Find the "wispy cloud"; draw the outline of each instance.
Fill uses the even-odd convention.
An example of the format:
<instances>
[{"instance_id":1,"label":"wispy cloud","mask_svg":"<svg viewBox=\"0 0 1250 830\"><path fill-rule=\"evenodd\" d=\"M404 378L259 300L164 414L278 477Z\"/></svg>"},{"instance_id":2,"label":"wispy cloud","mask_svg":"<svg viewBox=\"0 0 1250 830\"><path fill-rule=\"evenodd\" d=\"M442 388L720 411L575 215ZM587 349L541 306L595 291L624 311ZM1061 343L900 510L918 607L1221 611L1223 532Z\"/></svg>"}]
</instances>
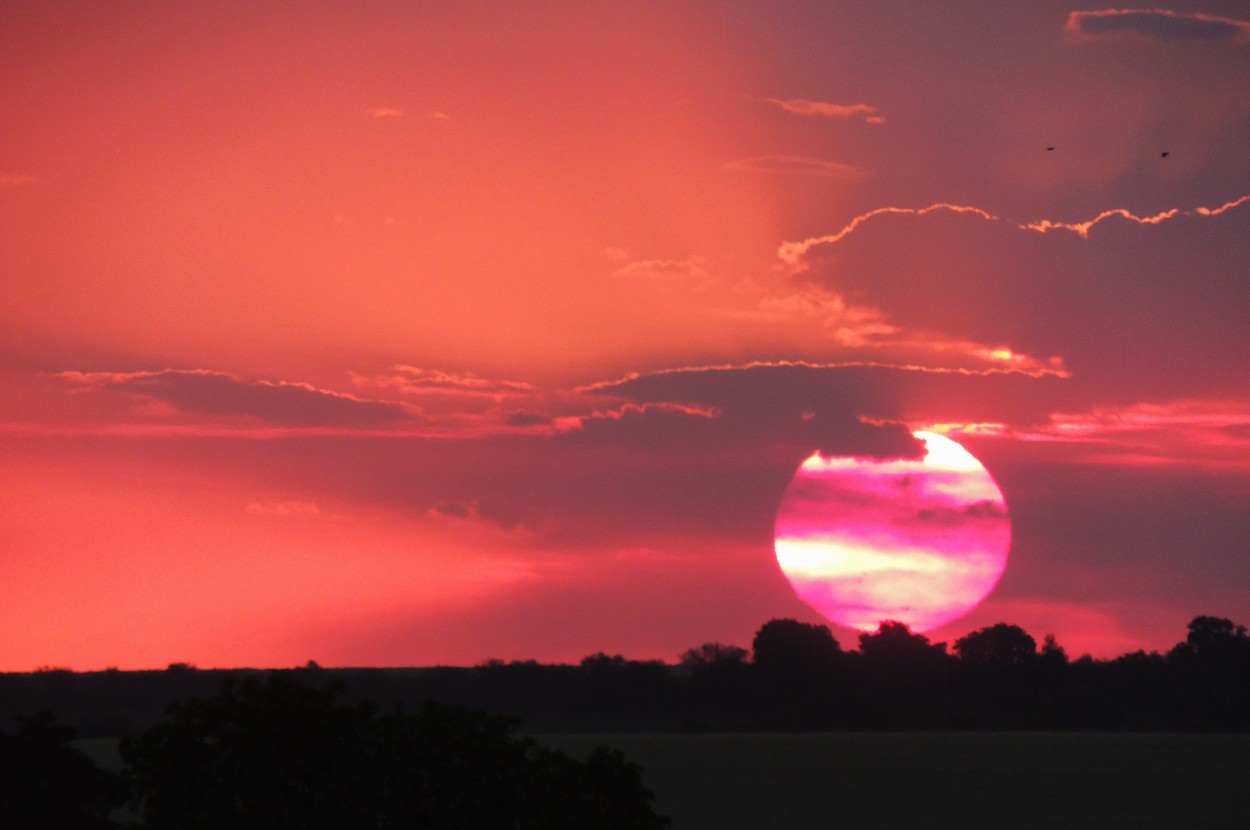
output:
<instances>
[{"instance_id":1,"label":"wispy cloud","mask_svg":"<svg viewBox=\"0 0 1250 830\"><path fill-rule=\"evenodd\" d=\"M1241 44L1250 43L1250 22L1198 13L1186 13L1156 8L1152 9L1111 9L1071 12L1064 29L1073 40L1088 41L1133 37L1164 41L1196 40L1207 41L1223 41Z\"/></svg>"},{"instance_id":2,"label":"wispy cloud","mask_svg":"<svg viewBox=\"0 0 1250 830\"><path fill-rule=\"evenodd\" d=\"M273 516L285 518L319 518L324 514L316 503L298 500L288 500L276 502L251 502L246 505L245 512L251 515L266 516Z\"/></svg>"},{"instance_id":3,"label":"wispy cloud","mask_svg":"<svg viewBox=\"0 0 1250 830\"><path fill-rule=\"evenodd\" d=\"M879 115L876 107L862 103L845 105L805 99L789 99L767 98L765 100L792 114L804 116L813 116L838 119L861 119L870 124L880 124L886 120Z\"/></svg>"},{"instance_id":4,"label":"wispy cloud","mask_svg":"<svg viewBox=\"0 0 1250 830\"><path fill-rule=\"evenodd\" d=\"M393 366L393 373L388 375L354 376L356 387L388 388L410 395L445 394L496 397L534 391L535 387L528 382L483 377L471 372L455 372L402 365Z\"/></svg>"},{"instance_id":5,"label":"wispy cloud","mask_svg":"<svg viewBox=\"0 0 1250 830\"><path fill-rule=\"evenodd\" d=\"M1184 399L1158 402L1142 402L1120 406L1097 406L1083 412L1053 413L1048 422L1033 429L1011 432L1014 439L1072 445L1082 449L1073 461L1128 467L1180 467L1245 474L1250 468L1250 400L1224 399Z\"/></svg>"},{"instance_id":6,"label":"wispy cloud","mask_svg":"<svg viewBox=\"0 0 1250 830\"><path fill-rule=\"evenodd\" d=\"M728 162L723 165L725 169L737 171L804 175L843 179L859 179L870 175L870 171L857 166L820 159L797 156L774 156L770 155L746 158Z\"/></svg>"},{"instance_id":7,"label":"wispy cloud","mask_svg":"<svg viewBox=\"0 0 1250 830\"><path fill-rule=\"evenodd\" d=\"M382 119L392 119L404 117L404 111L399 108L387 106L377 106L366 110L366 113L372 117Z\"/></svg>"},{"instance_id":8,"label":"wispy cloud","mask_svg":"<svg viewBox=\"0 0 1250 830\"><path fill-rule=\"evenodd\" d=\"M783 242L778 251L778 257L785 263L801 270L804 266L803 259L810 249L817 246L837 243L868 221L884 215L913 215L920 216L939 211L974 214L988 220L997 220L997 217L979 208L945 203L936 203L921 209L892 207L877 208L855 217L845 226L835 233L794 241Z\"/></svg>"},{"instance_id":9,"label":"wispy cloud","mask_svg":"<svg viewBox=\"0 0 1250 830\"><path fill-rule=\"evenodd\" d=\"M677 402L719 411L719 417L706 424L712 430L698 440L729 439L765 446L774 441L833 451L837 448L852 450L836 454L907 455L916 451L915 441L901 423L964 423L972 412L988 421L1022 427L1044 423L1057 400L1067 400L1068 380L1051 375L1037 376L1005 368L952 369L859 362L820 363L782 360L718 365L693 365L641 374L636 373L583 388L587 394L606 394L638 403Z\"/></svg>"},{"instance_id":10,"label":"wispy cloud","mask_svg":"<svg viewBox=\"0 0 1250 830\"><path fill-rule=\"evenodd\" d=\"M352 395L316 388L309 384L280 381L248 380L220 371L167 369L162 371L118 372L63 372L53 376L81 392L128 395L141 403L133 411L147 421L172 422L189 417L208 420L220 426L221 419L271 426L343 429L360 429L417 424L421 418L408 407L399 403L366 400Z\"/></svg>"},{"instance_id":11,"label":"wispy cloud","mask_svg":"<svg viewBox=\"0 0 1250 830\"><path fill-rule=\"evenodd\" d=\"M706 261L700 257L690 257L682 260L645 260L632 262L619 268L613 273L614 277L626 279L700 279L707 276Z\"/></svg>"},{"instance_id":12,"label":"wispy cloud","mask_svg":"<svg viewBox=\"0 0 1250 830\"><path fill-rule=\"evenodd\" d=\"M36 177L29 175L12 173L0 171L0 187L16 187L32 183L36 181Z\"/></svg>"},{"instance_id":13,"label":"wispy cloud","mask_svg":"<svg viewBox=\"0 0 1250 830\"><path fill-rule=\"evenodd\" d=\"M1030 222L1013 222L974 206L939 203L920 208L882 207L858 215L837 232L796 241L783 242L778 251L778 258L799 272L806 269L805 257L812 248L822 245L835 244L854 232L866 222L888 215L924 216L936 212L948 212L971 215L990 222L1005 222L1022 230L1044 233L1057 230L1070 231L1086 239L1094 226L1113 218L1119 218L1141 225L1157 225L1179 217L1207 217L1216 216L1250 202L1250 194L1213 208L1201 207L1186 210L1173 208L1143 217L1123 208L1106 210L1087 220L1072 222L1043 219Z\"/></svg>"}]
</instances>

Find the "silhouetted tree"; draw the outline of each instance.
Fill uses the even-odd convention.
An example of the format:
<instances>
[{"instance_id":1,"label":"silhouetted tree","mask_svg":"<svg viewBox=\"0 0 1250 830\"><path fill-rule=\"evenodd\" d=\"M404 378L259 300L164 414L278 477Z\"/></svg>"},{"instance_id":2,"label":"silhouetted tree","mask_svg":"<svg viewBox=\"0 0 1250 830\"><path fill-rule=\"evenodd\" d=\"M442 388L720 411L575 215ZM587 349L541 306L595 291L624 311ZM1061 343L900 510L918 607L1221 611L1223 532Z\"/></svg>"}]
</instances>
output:
<instances>
[{"instance_id":1,"label":"silhouetted tree","mask_svg":"<svg viewBox=\"0 0 1250 830\"><path fill-rule=\"evenodd\" d=\"M1038 656L1035 640L1018 626L999 623L977 630L955 641L953 648L959 659L956 673L957 691L952 702L958 713L954 723L960 727L1028 729L1039 728L1044 721L1039 711Z\"/></svg>"},{"instance_id":2,"label":"silhouetted tree","mask_svg":"<svg viewBox=\"0 0 1250 830\"><path fill-rule=\"evenodd\" d=\"M737 646L728 645L717 642L708 642L696 648L688 649L680 656L680 665L690 668L713 665L744 664L749 656L749 652L745 649Z\"/></svg>"},{"instance_id":3,"label":"silhouetted tree","mask_svg":"<svg viewBox=\"0 0 1250 830\"><path fill-rule=\"evenodd\" d=\"M806 676L823 674L841 652L841 647L827 626L804 623L791 619L774 619L765 623L758 631L753 640L752 649L754 662L763 672L775 675Z\"/></svg>"},{"instance_id":4,"label":"silhouetted tree","mask_svg":"<svg viewBox=\"0 0 1250 830\"><path fill-rule=\"evenodd\" d=\"M929 668L945 662L948 657L945 644L933 644L923 635L911 632L906 624L895 621L882 621L876 632L864 632L859 635L859 649L866 663L872 665L911 669Z\"/></svg>"},{"instance_id":5,"label":"silhouetted tree","mask_svg":"<svg viewBox=\"0 0 1250 830\"><path fill-rule=\"evenodd\" d=\"M716 642L710 642L686 651L681 655L680 665L687 673L683 726L689 729L724 731L734 731L755 726L749 715L753 675L748 651L743 648Z\"/></svg>"},{"instance_id":6,"label":"silhouetted tree","mask_svg":"<svg viewBox=\"0 0 1250 830\"><path fill-rule=\"evenodd\" d=\"M846 698L848 688L844 657L839 644L826 626L804 623L791 619L773 619L762 625L753 639L753 666L757 681L757 710L765 727L783 729L839 728L853 711Z\"/></svg>"},{"instance_id":7,"label":"silhouetted tree","mask_svg":"<svg viewBox=\"0 0 1250 830\"><path fill-rule=\"evenodd\" d=\"M1058 643L1053 633L1047 633L1044 637L1042 646L1039 655L1043 664L1055 667L1061 667L1068 665L1069 659L1066 650Z\"/></svg>"},{"instance_id":8,"label":"silhouetted tree","mask_svg":"<svg viewBox=\"0 0 1250 830\"><path fill-rule=\"evenodd\" d=\"M641 770L618 752L597 748L584 763L513 734L515 722L470 710L428 703L418 711L380 713L368 703L345 705L335 687L302 685L289 675L276 673L228 680L214 698L189 700L173 707L167 720L122 745L122 756L130 767L146 828L261 830L415 827L458 828L663 828L669 823L651 809L651 793L642 786Z\"/></svg>"},{"instance_id":9,"label":"silhouetted tree","mask_svg":"<svg viewBox=\"0 0 1250 830\"><path fill-rule=\"evenodd\" d=\"M1250 707L1245 702L1250 699L1250 640L1245 627L1225 618L1198 615L1189 623L1187 639L1170 650L1167 659L1184 691L1185 708L1188 718L1183 727L1199 729L1250 729Z\"/></svg>"},{"instance_id":10,"label":"silhouetted tree","mask_svg":"<svg viewBox=\"0 0 1250 830\"><path fill-rule=\"evenodd\" d=\"M1185 642L1174 647L1170 654L1174 659L1212 662L1233 661L1250 656L1250 638L1244 625L1237 625L1228 619L1210 616L1196 616L1187 626L1188 634Z\"/></svg>"},{"instance_id":11,"label":"silhouetted tree","mask_svg":"<svg viewBox=\"0 0 1250 830\"><path fill-rule=\"evenodd\" d=\"M953 649L964 663L996 667L1019 666L1030 663L1038 657L1036 641L1020 627L1003 622L975 631L955 641Z\"/></svg>"},{"instance_id":12,"label":"silhouetted tree","mask_svg":"<svg viewBox=\"0 0 1250 830\"><path fill-rule=\"evenodd\" d=\"M859 650L864 670L862 694L864 718L871 728L947 728L950 719L947 668L954 660L947 654L945 643L933 644L923 635L911 632L905 624L894 621L882 621L876 631L859 634Z\"/></svg>"},{"instance_id":13,"label":"silhouetted tree","mask_svg":"<svg viewBox=\"0 0 1250 830\"><path fill-rule=\"evenodd\" d=\"M51 715L21 719L15 734L0 733L0 826L8 830L91 830L115 826L107 820L110 812L127 800L127 788L121 777L98 768L90 759L66 743L73 738L73 729L54 723Z\"/></svg>"}]
</instances>

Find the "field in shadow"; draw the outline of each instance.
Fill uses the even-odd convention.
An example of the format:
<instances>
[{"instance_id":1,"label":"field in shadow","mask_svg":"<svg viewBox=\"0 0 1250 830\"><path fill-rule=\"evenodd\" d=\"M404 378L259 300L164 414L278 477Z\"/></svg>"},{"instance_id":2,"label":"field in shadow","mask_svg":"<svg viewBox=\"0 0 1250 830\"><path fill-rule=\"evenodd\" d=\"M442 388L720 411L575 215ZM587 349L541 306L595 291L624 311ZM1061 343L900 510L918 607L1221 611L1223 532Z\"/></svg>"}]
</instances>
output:
<instances>
[{"instance_id":1,"label":"field in shadow","mask_svg":"<svg viewBox=\"0 0 1250 830\"><path fill-rule=\"evenodd\" d=\"M562 735L541 737L540 741L578 755L598 743L619 747L644 767L646 784L656 793L656 809L672 817L676 830L784 830L914 828L965 830L1016 828L1242 828L1250 811L1250 735L1045 733L777 733L765 734Z\"/></svg>"}]
</instances>

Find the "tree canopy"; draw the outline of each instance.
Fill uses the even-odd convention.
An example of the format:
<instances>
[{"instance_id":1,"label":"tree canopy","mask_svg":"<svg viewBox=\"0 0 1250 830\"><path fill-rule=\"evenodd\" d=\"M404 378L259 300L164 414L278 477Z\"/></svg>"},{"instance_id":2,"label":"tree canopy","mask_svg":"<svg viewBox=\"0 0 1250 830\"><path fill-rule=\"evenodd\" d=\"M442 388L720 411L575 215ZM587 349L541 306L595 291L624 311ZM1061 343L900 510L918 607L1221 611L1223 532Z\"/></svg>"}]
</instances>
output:
<instances>
[{"instance_id":1,"label":"tree canopy","mask_svg":"<svg viewBox=\"0 0 1250 830\"><path fill-rule=\"evenodd\" d=\"M1038 657L1036 641L1020 627L1004 623L1000 623L975 631L955 641L953 648L960 659L968 663L1000 667L1025 665Z\"/></svg>"},{"instance_id":2,"label":"tree canopy","mask_svg":"<svg viewBox=\"0 0 1250 830\"><path fill-rule=\"evenodd\" d=\"M95 830L112 826L108 821L109 812L125 803L127 791L125 784L119 776L100 769L87 757L68 745L74 730L54 721L50 715L20 718L18 729L11 734L0 732L0 826L9 830Z\"/></svg>"},{"instance_id":3,"label":"tree canopy","mask_svg":"<svg viewBox=\"0 0 1250 830\"><path fill-rule=\"evenodd\" d=\"M459 707L427 703L418 711L379 711L370 704L341 702L338 688L301 683L288 674L273 673L265 677L229 678L216 696L178 703L165 721L122 744L122 755L132 772L139 808L146 827L186 830L310 830L350 828L430 827L457 830L576 828L599 830L646 830L668 826L668 820L652 811L651 794L642 784L640 768L617 751L598 748L583 762L514 734L515 721Z\"/></svg>"}]
</instances>

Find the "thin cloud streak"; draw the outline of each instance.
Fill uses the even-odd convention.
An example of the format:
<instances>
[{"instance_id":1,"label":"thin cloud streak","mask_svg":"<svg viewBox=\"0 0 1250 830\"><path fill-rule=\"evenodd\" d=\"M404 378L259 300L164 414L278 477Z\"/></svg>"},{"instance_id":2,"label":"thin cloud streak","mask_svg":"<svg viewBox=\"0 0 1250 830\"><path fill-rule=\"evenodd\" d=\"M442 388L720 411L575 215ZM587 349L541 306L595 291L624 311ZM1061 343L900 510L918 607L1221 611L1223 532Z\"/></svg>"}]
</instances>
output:
<instances>
[{"instance_id":1,"label":"thin cloud streak","mask_svg":"<svg viewBox=\"0 0 1250 830\"><path fill-rule=\"evenodd\" d=\"M29 175L4 172L0 172L0 187L19 187L36 181L36 177Z\"/></svg>"},{"instance_id":2,"label":"thin cloud streak","mask_svg":"<svg viewBox=\"0 0 1250 830\"><path fill-rule=\"evenodd\" d=\"M652 280L675 279L702 279L708 276L706 260L697 256L679 260L645 260L632 262L614 271L612 276L621 279L643 279Z\"/></svg>"},{"instance_id":3,"label":"thin cloud streak","mask_svg":"<svg viewBox=\"0 0 1250 830\"><path fill-rule=\"evenodd\" d=\"M775 105L792 114L803 116L814 116L838 119L862 118L867 124L882 124L886 120L879 115L876 107L865 104L842 105L806 99L789 99L767 98L766 101Z\"/></svg>"},{"instance_id":4,"label":"thin cloud streak","mask_svg":"<svg viewBox=\"0 0 1250 830\"><path fill-rule=\"evenodd\" d=\"M162 371L116 372L64 372L52 375L80 391L129 394L141 400L157 402L158 407L140 407L138 413L159 419L172 415L186 415L213 418L245 418L286 426L344 428L415 424L421 417L403 404L365 400L351 394L320 389L303 382L247 380L224 372L200 369L184 370L167 369Z\"/></svg>"},{"instance_id":5,"label":"thin cloud streak","mask_svg":"<svg viewBox=\"0 0 1250 830\"><path fill-rule=\"evenodd\" d=\"M1185 13L1159 8L1149 9L1111 9L1071 12L1065 25L1065 32L1075 41L1092 41L1114 39L1128 36L1163 41L1197 40L1202 41L1223 41L1239 44L1250 43L1250 22L1200 13Z\"/></svg>"},{"instance_id":6,"label":"thin cloud streak","mask_svg":"<svg viewBox=\"0 0 1250 830\"><path fill-rule=\"evenodd\" d=\"M777 257L797 272L806 270L805 256L815 246L835 244L851 234L866 222L884 215L899 215L922 216L942 211L975 216L990 222L1003 222L1023 230L1045 233L1054 230L1067 230L1087 239L1092 228L1108 219L1119 217L1140 225L1157 225L1179 217L1208 217L1220 215L1250 201L1250 193L1215 208L1199 207L1188 209L1172 208L1152 215L1140 216L1124 208L1117 208L1103 211L1091 219L1081 222L1067 222L1045 219L1022 223L1009 220L974 206L945 203L936 203L923 208L883 207L858 215L836 233L812 237L799 241L785 241L778 247Z\"/></svg>"},{"instance_id":7,"label":"thin cloud streak","mask_svg":"<svg viewBox=\"0 0 1250 830\"><path fill-rule=\"evenodd\" d=\"M535 391L536 386L526 382L483 377L471 372L453 372L398 364L393 367L395 374L367 376L353 375L353 381L357 387L387 388L413 395L438 394L484 396L494 398Z\"/></svg>"}]
</instances>

